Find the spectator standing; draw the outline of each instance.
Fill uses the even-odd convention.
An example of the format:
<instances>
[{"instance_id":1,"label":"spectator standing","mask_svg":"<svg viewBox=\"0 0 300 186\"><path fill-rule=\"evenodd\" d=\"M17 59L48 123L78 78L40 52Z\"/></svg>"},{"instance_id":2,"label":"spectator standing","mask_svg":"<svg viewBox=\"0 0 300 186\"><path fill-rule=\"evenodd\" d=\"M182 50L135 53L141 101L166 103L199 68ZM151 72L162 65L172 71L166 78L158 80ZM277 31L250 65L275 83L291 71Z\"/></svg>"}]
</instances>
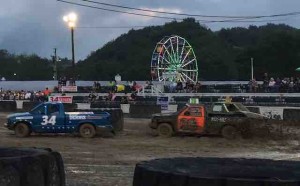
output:
<instances>
[{"instance_id":1,"label":"spectator standing","mask_svg":"<svg viewBox=\"0 0 300 186\"><path fill-rule=\"evenodd\" d=\"M274 78L271 77L269 83L269 88L270 92L275 92L275 83Z\"/></svg>"},{"instance_id":2,"label":"spectator standing","mask_svg":"<svg viewBox=\"0 0 300 186\"><path fill-rule=\"evenodd\" d=\"M263 84L264 92L268 92L269 90L269 81L268 74L266 73L264 73L263 80Z\"/></svg>"},{"instance_id":3,"label":"spectator standing","mask_svg":"<svg viewBox=\"0 0 300 186\"><path fill-rule=\"evenodd\" d=\"M48 88L47 86L45 90L44 89L42 93L44 97L44 101L48 100L48 98L51 94L51 92Z\"/></svg>"},{"instance_id":4,"label":"spectator standing","mask_svg":"<svg viewBox=\"0 0 300 186\"><path fill-rule=\"evenodd\" d=\"M295 87L294 79L295 78L291 77L288 87L288 91L289 93L293 93L294 91L294 85Z\"/></svg>"},{"instance_id":5,"label":"spectator standing","mask_svg":"<svg viewBox=\"0 0 300 186\"><path fill-rule=\"evenodd\" d=\"M200 92L201 83L198 81L197 81L194 87L195 92L198 93Z\"/></svg>"},{"instance_id":6,"label":"spectator standing","mask_svg":"<svg viewBox=\"0 0 300 186\"><path fill-rule=\"evenodd\" d=\"M282 82L279 77L277 77L274 87L274 88L276 92L280 92L280 87L281 89Z\"/></svg>"}]
</instances>

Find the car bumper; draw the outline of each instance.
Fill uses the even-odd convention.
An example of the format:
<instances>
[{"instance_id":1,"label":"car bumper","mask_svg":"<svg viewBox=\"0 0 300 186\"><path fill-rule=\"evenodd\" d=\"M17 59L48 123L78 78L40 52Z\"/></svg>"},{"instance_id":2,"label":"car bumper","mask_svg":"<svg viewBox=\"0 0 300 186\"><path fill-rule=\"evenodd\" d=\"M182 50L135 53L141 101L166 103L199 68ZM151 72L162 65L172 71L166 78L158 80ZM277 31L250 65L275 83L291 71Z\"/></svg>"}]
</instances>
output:
<instances>
[{"instance_id":1,"label":"car bumper","mask_svg":"<svg viewBox=\"0 0 300 186\"><path fill-rule=\"evenodd\" d=\"M106 126L97 126L96 128L96 132L99 133L114 132L114 129L113 128L109 126L110 127Z\"/></svg>"},{"instance_id":2,"label":"car bumper","mask_svg":"<svg viewBox=\"0 0 300 186\"><path fill-rule=\"evenodd\" d=\"M153 121L151 121L148 125L150 128L155 129L157 128L157 123Z\"/></svg>"},{"instance_id":3,"label":"car bumper","mask_svg":"<svg viewBox=\"0 0 300 186\"><path fill-rule=\"evenodd\" d=\"M4 123L4 127L8 128L9 130L13 130L13 126L8 124L9 123Z\"/></svg>"}]
</instances>

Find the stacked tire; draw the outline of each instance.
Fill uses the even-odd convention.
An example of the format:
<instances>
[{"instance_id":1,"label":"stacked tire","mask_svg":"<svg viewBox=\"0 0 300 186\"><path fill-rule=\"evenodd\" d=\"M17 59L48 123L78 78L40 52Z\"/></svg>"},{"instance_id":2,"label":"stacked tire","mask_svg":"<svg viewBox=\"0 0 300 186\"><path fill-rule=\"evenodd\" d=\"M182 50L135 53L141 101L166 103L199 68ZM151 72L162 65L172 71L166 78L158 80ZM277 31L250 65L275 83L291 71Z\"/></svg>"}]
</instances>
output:
<instances>
[{"instance_id":1,"label":"stacked tire","mask_svg":"<svg viewBox=\"0 0 300 186\"><path fill-rule=\"evenodd\" d=\"M130 108L129 113L130 111L130 117L133 118L151 118L152 114L162 113L161 112L161 107L160 105L152 104L130 104Z\"/></svg>"},{"instance_id":2,"label":"stacked tire","mask_svg":"<svg viewBox=\"0 0 300 186\"><path fill-rule=\"evenodd\" d=\"M133 186L199 186L232 186L249 185L253 186L272 185L279 185L292 186L300 184L300 163L291 161L278 161L262 159L250 159L228 158L171 158L169 159L158 159L146 162L142 162L136 165L134 176Z\"/></svg>"},{"instance_id":3,"label":"stacked tire","mask_svg":"<svg viewBox=\"0 0 300 186\"><path fill-rule=\"evenodd\" d=\"M119 102L112 102L102 101L98 101L96 102L92 102L90 106L92 108L119 108L121 107Z\"/></svg>"},{"instance_id":4,"label":"stacked tire","mask_svg":"<svg viewBox=\"0 0 300 186\"><path fill-rule=\"evenodd\" d=\"M0 101L0 111L3 112L12 112L17 110L17 106L16 101Z\"/></svg>"},{"instance_id":5,"label":"stacked tire","mask_svg":"<svg viewBox=\"0 0 300 186\"><path fill-rule=\"evenodd\" d=\"M23 102L23 109L21 110L25 111L29 111L31 110L36 106L42 103L43 102ZM69 104L71 103L64 103L63 106L64 104L64 108L65 112L72 112L76 110L77 108L77 104L73 103Z\"/></svg>"},{"instance_id":6,"label":"stacked tire","mask_svg":"<svg viewBox=\"0 0 300 186\"><path fill-rule=\"evenodd\" d=\"M24 148L0 148L0 185L15 186L65 186L65 174L63 162L61 155L57 152L55 152L50 149Z\"/></svg>"}]
</instances>

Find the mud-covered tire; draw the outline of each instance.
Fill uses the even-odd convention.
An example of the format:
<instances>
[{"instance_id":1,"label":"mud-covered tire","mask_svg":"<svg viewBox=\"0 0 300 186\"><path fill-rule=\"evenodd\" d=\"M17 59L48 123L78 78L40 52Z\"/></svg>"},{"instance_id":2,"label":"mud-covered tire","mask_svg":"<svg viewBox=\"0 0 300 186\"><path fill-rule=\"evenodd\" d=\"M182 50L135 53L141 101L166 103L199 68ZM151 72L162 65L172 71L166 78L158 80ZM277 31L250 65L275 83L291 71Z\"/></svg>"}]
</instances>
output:
<instances>
[{"instance_id":1,"label":"mud-covered tire","mask_svg":"<svg viewBox=\"0 0 300 186\"><path fill-rule=\"evenodd\" d=\"M170 158L168 159L159 159L138 163L135 168L133 186L162 186L160 185L169 186L203 186L201 185L210 186L232 186L249 185L253 186L270 185L283 185L287 186L298 185L300 181L300 163L292 161L278 161L262 159L251 159L229 158Z\"/></svg>"},{"instance_id":2,"label":"mud-covered tire","mask_svg":"<svg viewBox=\"0 0 300 186\"><path fill-rule=\"evenodd\" d=\"M156 137L159 135L157 129L154 129L150 128L147 133L151 136Z\"/></svg>"},{"instance_id":3,"label":"mud-covered tire","mask_svg":"<svg viewBox=\"0 0 300 186\"><path fill-rule=\"evenodd\" d=\"M0 185L19 186L65 186L65 174L63 162L61 155L57 152L54 152L50 149L24 148L0 148Z\"/></svg>"},{"instance_id":4,"label":"mud-covered tire","mask_svg":"<svg viewBox=\"0 0 300 186\"><path fill-rule=\"evenodd\" d=\"M14 127L15 135L18 137L25 137L29 136L31 132L29 126L27 124L23 123L19 123Z\"/></svg>"},{"instance_id":5,"label":"mud-covered tire","mask_svg":"<svg viewBox=\"0 0 300 186\"><path fill-rule=\"evenodd\" d=\"M174 135L174 131L171 125L167 123L163 123L159 124L159 125L157 129L158 135L164 137L172 137Z\"/></svg>"},{"instance_id":6,"label":"mud-covered tire","mask_svg":"<svg viewBox=\"0 0 300 186\"><path fill-rule=\"evenodd\" d=\"M236 127L230 125L226 125L222 128L221 133L221 134L224 138L229 139L234 139L238 137L238 129L237 131Z\"/></svg>"},{"instance_id":7,"label":"mud-covered tire","mask_svg":"<svg viewBox=\"0 0 300 186\"><path fill-rule=\"evenodd\" d=\"M80 126L79 131L80 136L84 138L93 138L96 134L96 130L94 126L90 124L84 124Z\"/></svg>"}]
</instances>

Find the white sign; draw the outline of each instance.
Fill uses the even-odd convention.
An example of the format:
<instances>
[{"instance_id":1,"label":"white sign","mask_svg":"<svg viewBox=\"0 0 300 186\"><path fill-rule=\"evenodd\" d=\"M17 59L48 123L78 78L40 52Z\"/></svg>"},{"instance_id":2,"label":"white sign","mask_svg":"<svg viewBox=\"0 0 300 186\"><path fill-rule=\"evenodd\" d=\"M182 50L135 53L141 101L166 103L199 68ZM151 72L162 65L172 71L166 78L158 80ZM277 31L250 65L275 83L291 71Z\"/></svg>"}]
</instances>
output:
<instances>
[{"instance_id":1,"label":"white sign","mask_svg":"<svg viewBox=\"0 0 300 186\"><path fill-rule=\"evenodd\" d=\"M270 119L277 119L282 120L283 118L283 107L259 107L260 109L260 113L265 116L269 118Z\"/></svg>"},{"instance_id":2,"label":"white sign","mask_svg":"<svg viewBox=\"0 0 300 186\"><path fill-rule=\"evenodd\" d=\"M77 92L78 90L77 91L77 86L62 86L61 89L61 91L66 92Z\"/></svg>"},{"instance_id":3,"label":"white sign","mask_svg":"<svg viewBox=\"0 0 300 186\"><path fill-rule=\"evenodd\" d=\"M49 102L57 102L68 103L72 103L73 97L71 96L49 96L48 99Z\"/></svg>"}]
</instances>

